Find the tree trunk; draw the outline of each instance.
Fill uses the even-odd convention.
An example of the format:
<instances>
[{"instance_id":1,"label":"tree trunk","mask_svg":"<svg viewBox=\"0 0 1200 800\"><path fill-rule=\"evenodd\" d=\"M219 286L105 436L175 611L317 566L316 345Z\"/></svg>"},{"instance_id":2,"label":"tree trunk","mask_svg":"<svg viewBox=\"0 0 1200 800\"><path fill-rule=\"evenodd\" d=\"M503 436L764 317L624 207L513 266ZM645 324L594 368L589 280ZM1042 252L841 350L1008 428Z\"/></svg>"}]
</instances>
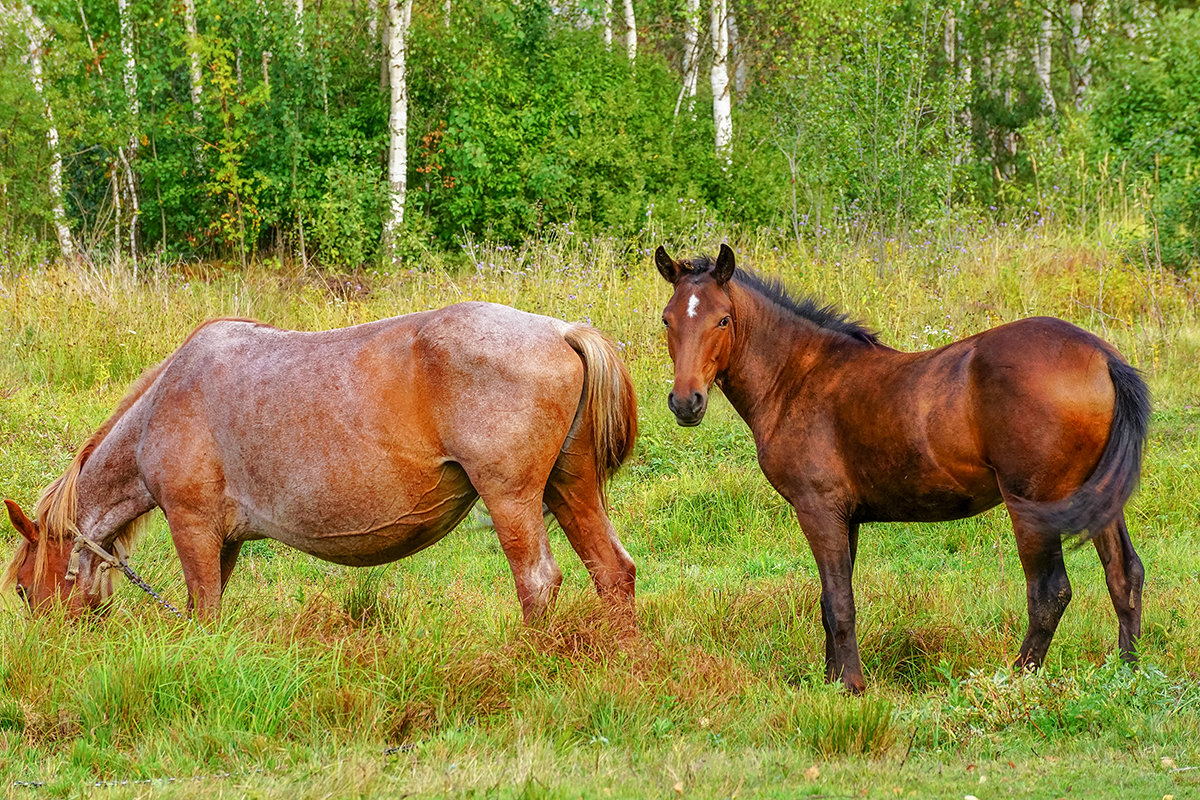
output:
<instances>
[{"instance_id":1,"label":"tree trunk","mask_svg":"<svg viewBox=\"0 0 1200 800\"><path fill-rule=\"evenodd\" d=\"M1091 84L1090 39L1084 27L1086 11L1081 0L1072 0L1069 7L1071 23L1071 40L1073 53L1071 74L1072 78L1072 88L1076 110L1085 110L1087 106L1086 95Z\"/></svg>"},{"instance_id":2,"label":"tree trunk","mask_svg":"<svg viewBox=\"0 0 1200 800\"><path fill-rule=\"evenodd\" d=\"M367 29L372 49L378 41L378 19L379 13L378 4L378 0L367 0Z\"/></svg>"},{"instance_id":3,"label":"tree trunk","mask_svg":"<svg viewBox=\"0 0 1200 800\"><path fill-rule=\"evenodd\" d=\"M612 19L612 4L613 0L605 0L604 5L603 17L604 29L604 41L606 49L611 49L611 45L613 36Z\"/></svg>"},{"instance_id":4,"label":"tree trunk","mask_svg":"<svg viewBox=\"0 0 1200 800\"><path fill-rule=\"evenodd\" d=\"M136 157L139 145L138 134L139 103L138 92L138 81L133 39L133 26L129 6L130 0L118 0L117 4L120 24L121 48L123 56L123 83L126 99L130 113L130 136L127 148L118 152L118 157L124 170L131 211L129 226L129 238L130 252L136 269L137 263L137 237L140 208L136 180L131 166Z\"/></svg>"},{"instance_id":5,"label":"tree trunk","mask_svg":"<svg viewBox=\"0 0 1200 800\"><path fill-rule=\"evenodd\" d=\"M624 21L626 28L625 39L627 56L631 64L635 61L637 50L637 36L636 23L634 13L633 0L624 0Z\"/></svg>"},{"instance_id":6,"label":"tree trunk","mask_svg":"<svg viewBox=\"0 0 1200 800\"><path fill-rule=\"evenodd\" d=\"M712 0L710 26L713 50L713 59L710 76L713 98L713 114L715 130L715 150L718 158L724 161L727 168L731 163L732 132L731 103L728 72L728 45L727 0Z\"/></svg>"},{"instance_id":7,"label":"tree trunk","mask_svg":"<svg viewBox=\"0 0 1200 800\"><path fill-rule=\"evenodd\" d=\"M687 5L684 35L684 47L682 58L683 83L675 108L675 116L678 116L681 107L686 103L687 111L694 116L694 100L697 93L699 66L699 0L687 0Z\"/></svg>"},{"instance_id":8,"label":"tree trunk","mask_svg":"<svg viewBox=\"0 0 1200 800\"><path fill-rule=\"evenodd\" d=\"M389 122L388 176L390 205L390 215L384 225L384 244L388 259L395 264L398 260L397 243L404 216L407 182L407 100L406 67L407 36L411 19L412 0L388 0L388 28L389 80L391 88L391 98Z\"/></svg>"},{"instance_id":9,"label":"tree trunk","mask_svg":"<svg viewBox=\"0 0 1200 800\"><path fill-rule=\"evenodd\" d=\"M1048 115L1055 114L1056 106L1051 83L1053 17L1050 8L1045 8L1043 12L1039 35L1035 46L1034 61L1035 71L1041 95L1040 106L1043 113Z\"/></svg>"},{"instance_id":10,"label":"tree trunk","mask_svg":"<svg viewBox=\"0 0 1200 800\"><path fill-rule=\"evenodd\" d=\"M305 50L304 6L304 0L292 0L293 4L293 11L296 28L297 42L297 49L303 54ZM193 0L188 0L188 2L193 2Z\"/></svg>"},{"instance_id":11,"label":"tree trunk","mask_svg":"<svg viewBox=\"0 0 1200 800\"><path fill-rule=\"evenodd\" d=\"M190 83L190 98L193 105L193 116L197 125L201 125L202 119L200 104L202 85L201 70L199 56L197 49L198 30L195 7L195 0L183 0L185 28L187 36L186 48L188 52Z\"/></svg>"},{"instance_id":12,"label":"tree trunk","mask_svg":"<svg viewBox=\"0 0 1200 800\"><path fill-rule=\"evenodd\" d=\"M41 54L48 32L29 4L22 1L15 9L15 17L19 26L29 40L27 52L31 80L35 93L41 102L47 125L47 144L51 158L48 188L52 203L52 218L63 259L70 261L75 257L76 252L67 221L64 202L62 157L59 148L59 135L54 118L51 104L45 92ZM0 11L7 17L14 17L14 12L9 10L4 3L0 1Z\"/></svg>"}]
</instances>

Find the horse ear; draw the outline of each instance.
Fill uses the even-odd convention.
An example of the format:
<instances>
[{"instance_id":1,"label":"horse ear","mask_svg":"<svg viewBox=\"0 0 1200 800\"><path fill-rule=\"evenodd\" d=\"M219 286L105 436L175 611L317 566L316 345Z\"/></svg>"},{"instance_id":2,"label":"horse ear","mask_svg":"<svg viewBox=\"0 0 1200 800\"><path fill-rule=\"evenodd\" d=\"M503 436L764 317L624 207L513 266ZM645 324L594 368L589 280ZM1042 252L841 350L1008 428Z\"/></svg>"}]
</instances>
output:
<instances>
[{"instance_id":1,"label":"horse ear","mask_svg":"<svg viewBox=\"0 0 1200 800\"><path fill-rule=\"evenodd\" d=\"M726 244L722 243L715 267L712 274L719 284L726 284L731 278L735 269L735 258L734 253L730 247Z\"/></svg>"},{"instance_id":2,"label":"horse ear","mask_svg":"<svg viewBox=\"0 0 1200 800\"><path fill-rule=\"evenodd\" d=\"M658 270L665 280L672 284L676 283L681 271L679 264L672 259L666 252L664 247L660 245L655 252L655 263Z\"/></svg>"},{"instance_id":3,"label":"horse ear","mask_svg":"<svg viewBox=\"0 0 1200 800\"><path fill-rule=\"evenodd\" d=\"M16 502L10 499L5 499L4 502L7 508L10 520L16 530L26 539L30 542L36 544L38 540L38 532L36 524L29 520Z\"/></svg>"}]
</instances>

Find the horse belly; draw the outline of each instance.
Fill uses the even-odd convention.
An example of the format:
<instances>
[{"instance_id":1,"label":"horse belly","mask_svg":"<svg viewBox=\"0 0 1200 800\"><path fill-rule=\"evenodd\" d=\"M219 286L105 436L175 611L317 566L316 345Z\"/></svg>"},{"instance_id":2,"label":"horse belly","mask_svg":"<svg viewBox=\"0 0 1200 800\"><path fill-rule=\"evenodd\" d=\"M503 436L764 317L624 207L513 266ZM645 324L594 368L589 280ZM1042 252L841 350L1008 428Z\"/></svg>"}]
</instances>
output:
<instances>
[{"instance_id":1,"label":"horse belly","mask_svg":"<svg viewBox=\"0 0 1200 800\"><path fill-rule=\"evenodd\" d=\"M991 471L982 471L976 475L956 480L949 479L938 481L925 479L900 481L890 485L884 490L868 491L860 505L860 511L854 516L860 521L899 522L933 522L954 520L974 516L999 504L1002 495Z\"/></svg>"},{"instance_id":2,"label":"horse belly","mask_svg":"<svg viewBox=\"0 0 1200 800\"><path fill-rule=\"evenodd\" d=\"M324 560L352 566L371 566L391 562L415 553L437 542L457 526L470 511L479 496L458 464L445 464L440 471L429 474L419 491L398 485L359 486L357 492L341 496L317 509L276 507L268 514L244 504L240 507L238 529L240 539L251 533L271 538Z\"/></svg>"}]
</instances>

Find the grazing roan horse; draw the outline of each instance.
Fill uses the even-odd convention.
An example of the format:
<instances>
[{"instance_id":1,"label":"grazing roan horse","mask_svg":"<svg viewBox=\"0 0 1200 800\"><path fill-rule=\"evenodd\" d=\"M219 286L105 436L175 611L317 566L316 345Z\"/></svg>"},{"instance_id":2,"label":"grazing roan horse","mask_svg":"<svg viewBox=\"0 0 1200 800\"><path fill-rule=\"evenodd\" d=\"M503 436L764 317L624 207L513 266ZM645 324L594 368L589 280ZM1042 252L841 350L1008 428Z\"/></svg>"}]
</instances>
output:
<instances>
[{"instance_id":1,"label":"grazing roan horse","mask_svg":"<svg viewBox=\"0 0 1200 800\"><path fill-rule=\"evenodd\" d=\"M188 588L189 606L205 619L216 614L243 541L268 537L328 561L360 567L390 562L431 546L456 526L482 496L511 569L526 622L543 615L563 579L549 547L542 510L545 502L588 569L599 593L631 620L636 570L605 513L605 483L629 455L636 435L636 401L632 382L611 341L592 328L492 304L472 302L325 332L291 332L248 320L218 319L199 326L174 353L140 377L106 422L83 445L66 472L43 492L31 521L13 501L6 501L11 521L23 537L5 575L35 610L57 597L72 611L99 605L108 577L96 578L98 557L80 542L84 538L105 549L131 542L144 514L159 506L165 514ZM77 554L77 580L65 577L73 549Z\"/></svg>"},{"instance_id":2,"label":"grazing roan horse","mask_svg":"<svg viewBox=\"0 0 1200 800\"><path fill-rule=\"evenodd\" d=\"M1086 533L1098 549L1119 623L1118 647L1126 661L1135 662L1144 571L1131 543L1122 510L1137 484L1149 415L1149 392L1137 373L1108 343L1058 318L1032 318L1010 323L935 350L906 354L880 344L876 335L830 308L789 296L781 285L735 268L734 252L723 244L718 257L675 261L659 246L655 266L675 290L662 315L676 378L667 403L681 426L700 424L710 388L715 382L752 430L761 469L774 488L792 505L815 558L821 583L821 613L826 636L826 677L859 692L864 686L855 628L855 609L851 580L861 523L873 521L943 521L973 516L1004 501L1009 511L1026 580L1029 623L1017 663L1035 668L1042 662L1072 592L1063 562L1062 535Z\"/></svg>"}]
</instances>

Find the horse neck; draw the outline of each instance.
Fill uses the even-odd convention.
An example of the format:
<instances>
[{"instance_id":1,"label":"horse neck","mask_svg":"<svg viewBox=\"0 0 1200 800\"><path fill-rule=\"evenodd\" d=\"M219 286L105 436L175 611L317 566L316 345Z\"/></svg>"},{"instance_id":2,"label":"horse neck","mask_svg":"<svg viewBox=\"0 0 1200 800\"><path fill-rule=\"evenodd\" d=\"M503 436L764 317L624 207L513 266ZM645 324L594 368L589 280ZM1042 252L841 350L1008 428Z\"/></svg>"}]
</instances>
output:
<instances>
[{"instance_id":1,"label":"horse neck","mask_svg":"<svg viewBox=\"0 0 1200 800\"><path fill-rule=\"evenodd\" d=\"M50 538L71 538L78 534L85 519L79 507L82 501L85 511L94 516L100 512L96 507L95 498L103 495L114 474L112 463L128 462L124 469L128 470L134 463L129 441L120 441L113 435L121 423L131 416L137 402L153 384L174 355L145 371L133 384L111 414L80 448L68 469L43 492L36 506L37 516Z\"/></svg>"},{"instance_id":2,"label":"horse neck","mask_svg":"<svg viewBox=\"0 0 1200 800\"><path fill-rule=\"evenodd\" d=\"M723 393L753 431L770 424L778 414L789 387L805 381L813 367L832 357L832 352L846 346L842 337L780 308L752 292L733 284L730 292L737 327L728 366L716 377Z\"/></svg>"}]
</instances>

